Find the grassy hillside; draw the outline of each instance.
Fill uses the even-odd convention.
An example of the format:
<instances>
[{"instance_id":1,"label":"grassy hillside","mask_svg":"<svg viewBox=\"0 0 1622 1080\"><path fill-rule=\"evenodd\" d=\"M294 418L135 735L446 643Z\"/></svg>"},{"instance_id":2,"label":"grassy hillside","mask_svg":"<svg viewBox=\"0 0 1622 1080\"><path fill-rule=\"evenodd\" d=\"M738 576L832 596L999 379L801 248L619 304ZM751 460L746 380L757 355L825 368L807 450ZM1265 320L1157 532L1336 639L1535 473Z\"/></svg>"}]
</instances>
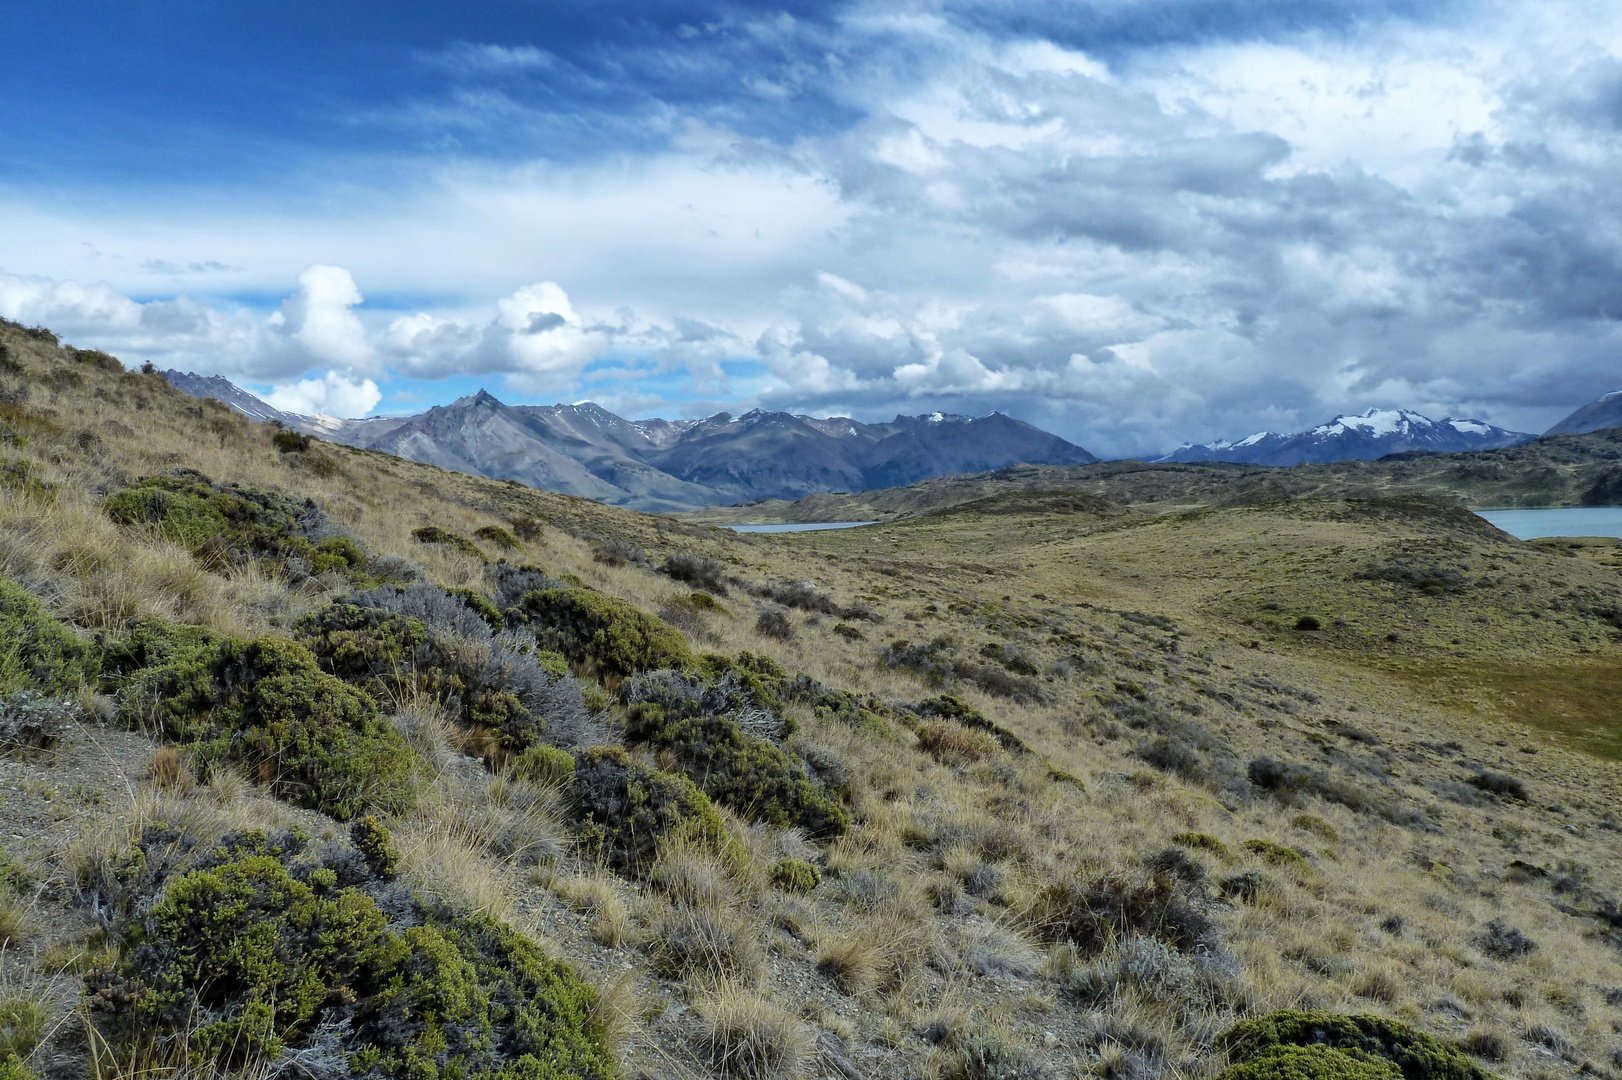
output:
<instances>
[{"instance_id":1,"label":"grassy hillside","mask_svg":"<svg viewBox=\"0 0 1622 1080\"><path fill-rule=\"evenodd\" d=\"M1622 1075L1622 552L1612 544L1522 543L1438 503L1350 490L1156 513L1121 487L1183 474L1098 473L1109 489L983 491L951 509L865 530L748 537L465 476L248 424L53 339L0 326L0 1076L991 1077Z\"/></svg>"},{"instance_id":2,"label":"grassy hillside","mask_svg":"<svg viewBox=\"0 0 1622 1080\"><path fill-rule=\"evenodd\" d=\"M1550 436L1505 449L1465 453L1396 455L1375 462L1353 461L1279 468L1218 463L1164 464L1122 461L1075 467L1017 466L990 473L944 477L900 488L850 494L811 495L794 502L770 500L685 514L687 520L706 523L799 522L890 520L1020 491L1071 491L1127 506L1155 510L1244 505L1308 496L1373 498L1416 497L1475 509L1622 505L1622 428L1586 434Z\"/></svg>"}]
</instances>

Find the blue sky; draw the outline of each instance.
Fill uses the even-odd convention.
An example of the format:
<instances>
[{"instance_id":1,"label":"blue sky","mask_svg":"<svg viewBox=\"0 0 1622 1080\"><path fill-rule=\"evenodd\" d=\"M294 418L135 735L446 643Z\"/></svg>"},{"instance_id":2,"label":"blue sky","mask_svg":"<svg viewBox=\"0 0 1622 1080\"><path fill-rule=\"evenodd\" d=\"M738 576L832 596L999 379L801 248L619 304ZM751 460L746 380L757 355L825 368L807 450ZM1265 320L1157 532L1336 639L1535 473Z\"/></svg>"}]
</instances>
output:
<instances>
[{"instance_id":1,"label":"blue sky","mask_svg":"<svg viewBox=\"0 0 1622 1080\"><path fill-rule=\"evenodd\" d=\"M28 39L0 46L0 312L125 358L227 376L301 412L411 412L484 386L509 401L596 400L627 415L692 415L760 406L879 419L901 412L1005 410L1106 454L1146 453L1181 442L1308 426L1338 412L1396 405L1537 430L1622 381L1617 369L1622 263L1622 14L1599 3L1377 3L1127 0L863 4L543 3L22 3L7 8Z\"/></svg>"}]
</instances>

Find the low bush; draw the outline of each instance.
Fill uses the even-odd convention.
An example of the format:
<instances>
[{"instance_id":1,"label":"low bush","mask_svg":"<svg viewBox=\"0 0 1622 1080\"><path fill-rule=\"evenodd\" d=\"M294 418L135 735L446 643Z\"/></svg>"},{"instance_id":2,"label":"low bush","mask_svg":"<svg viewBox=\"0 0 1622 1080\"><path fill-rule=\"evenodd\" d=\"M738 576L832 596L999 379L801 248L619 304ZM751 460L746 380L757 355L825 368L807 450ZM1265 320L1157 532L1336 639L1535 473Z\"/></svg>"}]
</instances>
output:
<instances>
[{"instance_id":1,"label":"low bush","mask_svg":"<svg viewBox=\"0 0 1622 1080\"><path fill-rule=\"evenodd\" d=\"M623 677L645 670L692 667L697 660L679 631L622 600L583 588L547 588L528 593L508 615L527 623L542 643L554 647L572 661L589 664L604 675Z\"/></svg>"},{"instance_id":2,"label":"low bush","mask_svg":"<svg viewBox=\"0 0 1622 1080\"><path fill-rule=\"evenodd\" d=\"M100 663L95 649L46 612L39 602L13 581L0 575L0 697L8 697L22 691L32 691L53 696L70 694L86 683L95 681Z\"/></svg>"},{"instance_id":3,"label":"low bush","mask_svg":"<svg viewBox=\"0 0 1622 1080\"><path fill-rule=\"evenodd\" d=\"M1182 848L1173 846L1164 848L1150 856L1145 862L1145 866L1151 873L1169 875L1191 887L1199 887L1206 879L1206 870L1204 865L1189 856Z\"/></svg>"},{"instance_id":4,"label":"low bush","mask_svg":"<svg viewBox=\"0 0 1622 1080\"><path fill-rule=\"evenodd\" d=\"M1537 949L1539 944L1518 929L1509 926L1501 918L1493 920L1484 926L1475 937L1476 944L1486 955L1502 960L1512 960L1524 957Z\"/></svg>"},{"instance_id":5,"label":"low bush","mask_svg":"<svg viewBox=\"0 0 1622 1080\"><path fill-rule=\"evenodd\" d=\"M1224 898L1240 900L1247 903L1256 901L1263 891L1271 886L1272 881L1259 870L1248 870L1237 874L1224 877L1218 884L1218 891Z\"/></svg>"},{"instance_id":6,"label":"low bush","mask_svg":"<svg viewBox=\"0 0 1622 1080\"><path fill-rule=\"evenodd\" d=\"M1256 1019L1241 1021L1216 1039L1216 1047L1236 1063L1254 1062L1280 1047L1320 1047L1341 1052L1351 1061L1383 1061L1395 1067L1406 1080L1495 1080L1492 1076L1473 1063L1460 1049L1399 1022L1376 1016L1281 1010ZM1243 1075L1257 1078L1273 1075L1255 1069Z\"/></svg>"},{"instance_id":7,"label":"low bush","mask_svg":"<svg viewBox=\"0 0 1622 1080\"><path fill-rule=\"evenodd\" d=\"M571 744L589 728L578 681L569 675L564 657L539 649L526 631L496 633L502 617L483 596L470 590L445 590L421 583L406 587L387 587L353 595L303 618L294 630L297 638L314 652L323 669L380 697L398 701L425 694L442 704L452 719L466 727L486 728L496 734L496 759L503 760L536 744L543 734L556 742Z\"/></svg>"},{"instance_id":8,"label":"low bush","mask_svg":"<svg viewBox=\"0 0 1622 1080\"><path fill-rule=\"evenodd\" d=\"M165 475L146 477L107 498L102 505L109 517L121 524L152 527L166 538L211 563L232 563L255 557L280 561L301 560L311 572L336 571L354 576L363 569L365 557L353 540L343 536L310 499L301 500L236 484L219 485L195 470L181 469Z\"/></svg>"},{"instance_id":9,"label":"low bush","mask_svg":"<svg viewBox=\"0 0 1622 1080\"><path fill-rule=\"evenodd\" d=\"M647 562L645 553L631 541L620 537L610 537L601 540L594 545L592 553L595 561L611 566L642 565Z\"/></svg>"},{"instance_id":10,"label":"low bush","mask_svg":"<svg viewBox=\"0 0 1622 1080\"><path fill-rule=\"evenodd\" d=\"M673 579L702 589L707 592L722 596L728 595L728 589L723 577L725 566L717 559L684 553L670 553L660 568L661 573Z\"/></svg>"},{"instance_id":11,"label":"low bush","mask_svg":"<svg viewBox=\"0 0 1622 1080\"><path fill-rule=\"evenodd\" d=\"M291 429L276 430L272 437L272 445L280 453L304 452L310 449L312 442L311 436Z\"/></svg>"},{"instance_id":12,"label":"low bush","mask_svg":"<svg viewBox=\"0 0 1622 1080\"><path fill-rule=\"evenodd\" d=\"M1045 1074L1041 1067L1030 1059L1026 1051L992 1034L979 1034L972 1037L949 1058L941 1070L942 1080L1040 1080Z\"/></svg>"},{"instance_id":13,"label":"low bush","mask_svg":"<svg viewBox=\"0 0 1622 1080\"><path fill-rule=\"evenodd\" d=\"M1302 813L1291 817L1291 826L1315 835L1328 842L1338 842L1340 838L1338 833L1327 821L1315 815Z\"/></svg>"},{"instance_id":14,"label":"low bush","mask_svg":"<svg viewBox=\"0 0 1622 1080\"><path fill-rule=\"evenodd\" d=\"M410 1078L475 1075L496 1080L609 1080L618 1073L596 1014L594 993L569 967L517 932L480 915L419 904L408 890L372 872L352 850L333 846L310 854L297 834L234 833L212 846L156 828L145 835L115 909L127 912L115 929L124 954L120 966L88 978L87 1013L113 1048L156 1042L169 1043L179 1064L250 1072L278 1059L305 1075ZM177 865L176 852L196 851L197 857Z\"/></svg>"},{"instance_id":15,"label":"low bush","mask_svg":"<svg viewBox=\"0 0 1622 1080\"><path fill-rule=\"evenodd\" d=\"M412 539L419 544L445 547L483 562L489 562L488 558L477 545L465 537L437 526L425 526L413 530L411 534Z\"/></svg>"},{"instance_id":16,"label":"low bush","mask_svg":"<svg viewBox=\"0 0 1622 1080\"><path fill-rule=\"evenodd\" d=\"M1183 952L1216 946L1216 927L1191 901L1174 877L1161 873L1137 882L1119 873L1110 873L1051 884L1040 890L1025 914L1036 930L1050 941L1069 941L1086 952L1097 952L1112 943L1134 935L1156 939Z\"/></svg>"},{"instance_id":17,"label":"low bush","mask_svg":"<svg viewBox=\"0 0 1622 1080\"><path fill-rule=\"evenodd\" d=\"M756 631L766 637L781 641L790 641L794 635L794 625L785 612L774 610L769 610L761 613L757 619L755 626Z\"/></svg>"},{"instance_id":18,"label":"low bush","mask_svg":"<svg viewBox=\"0 0 1622 1080\"><path fill-rule=\"evenodd\" d=\"M619 871L641 871L654 863L660 842L667 839L691 841L719 849L731 846L719 818L708 797L687 778L644 766L632 760L622 746L590 747L577 756L571 785L582 848L589 858L599 859Z\"/></svg>"},{"instance_id":19,"label":"low bush","mask_svg":"<svg viewBox=\"0 0 1622 1080\"><path fill-rule=\"evenodd\" d=\"M1170 838L1172 843L1189 849L1205 851L1223 858L1227 858L1229 854L1227 845L1217 838L1208 834L1193 832L1182 832L1174 835Z\"/></svg>"},{"instance_id":20,"label":"low bush","mask_svg":"<svg viewBox=\"0 0 1622 1080\"><path fill-rule=\"evenodd\" d=\"M789 857L778 860L773 866L770 877L773 885L787 892L808 893L814 890L821 881L821 874L817 867L806 860Z\"/></svg>"},{"instance_id":21,"label":"low bush","mask_svg":"<svg viewBox=\"0 0 1622 1080\"><path fill-rule=\"evenodd\" d=\"M880 661L888 666L913 672L932 686L948 686L955 680L971 682L987 693L1025 703L1044 701L1047 695L1038 679L1012 673L1000 665L990 664L958 656L957 651L958 642L947 635L927 642L914 643L904 639L893 642L880 651Z\"/></svg>"},{"instance_id":22,"label":"low bush","mask_svg":"<svg viewBox=\"0 0 1622 1080\"><path fill-rule=\"evenodd\" d=\"M142 625L110 655L122 714L129 720L154 724L165 737L192 747L193 762L205 773L227 764L240 767L285 800L347 819L371 807L385 812L405 809L414 801L420 770L419 760L400 735L378 717L373 698L320 669L310 651L288 639L267 637L247 642L218 636L203 629L151 623Z\"/></svg>"},{"instance_id":23,"label":"low bush","mask_svg":"<svg viewBox=\"0 0 1622 1080\"><path fill-rule=\"evenodd\" d=\"M473 535L477 539L503 550L515 550L522 546L519 539L511 532L501 526L493 525L486 525L475 530Z\"/></svg>"},{"instance_id":24,"label":"low bush","mask_svg":"<svg viewBox=\"0 0 1622 1080\"><path fill-rule=\"evenodd\" d=\"M798 826L817 839L831 839L848 831L850 821L845 811L805 765L769 740L745 730L744 723L781 731L780 721L763 709L750 710L735 681L713 684L672 674L664 679L645 678L628 687L627 738L648 743L670 754L680 769L716 801L748 817L782 828Z\"/></svg>"},{"instance_id":25,"label":"low bush","mask_svg":"<svg viewBox=\"0 0 1622 1080\"><path fill-rule=\"evenodd\" d=\"M24 690L0 699L0 755L52 750L67 732L70 724L84 716L82 708L73 700L52 698L33 691Z\"/></svg>"},{"instance_id":26,"label":"low bush","mask_svg":"<svg viewBox=\"0 0 1622 1080\"><path fill-rule=\"evenodd\" d=\"M1274 1046L1252 1059L1231 1065L1218 1075L1218 1080L1401 1080L1402 1073L1393 1063L1377 1058L1369 1058L1321 1045L1299 1046Z\"/></svg>"},{"instance_id":27,"label":"low bush","mask_svg":"<svg viewBox=\"0 0 1622 1080\"><path fill-rule=\"evenodd\" d=\"M1522 802L1527 801L1529 797L1524 782L1517 778L1506 774L1489 770L1484 770L1466 778L1465 782L1481 791Z\"/></svg>"},{"instance_id":28,"label":"low bush","mask_svg":"<svg viewBox=\"0 0 1622 1080\"><path fill-rule=\"evenodd\" d=\"M987 718L983 714L954 695L940 695L916 703L909 708L920 717L938 717L990 735L1005 749L1019 753L1029 753L1029 748L1017 735Z\"/></svg>"},{"instance_id":29,"label":"low bush","mask_svg":"<svg viewBox=\"0 0 1622 1080\"><path fill-rule=\"evenodd\" d=\"M1310 865L1304 855L1296 849L1264 839L1254 838L1244 842L1243 846L1244 850L1259 857L1264 861L1275 866L1303 869L1307 869Z\"/></svg>"},{"instance_id":30,"label":"low bush","mask_svg":"<svg viewBox=\"0 0 1622 1080\"><path fill-rule=\"evenodd\" d=\"M511 768L514 774L535 784L550 787L565 787L571 782L575 768L575 758L566 751L548 746L539 745L529 747L512 760Z\"/></svg>"}]
</instances>

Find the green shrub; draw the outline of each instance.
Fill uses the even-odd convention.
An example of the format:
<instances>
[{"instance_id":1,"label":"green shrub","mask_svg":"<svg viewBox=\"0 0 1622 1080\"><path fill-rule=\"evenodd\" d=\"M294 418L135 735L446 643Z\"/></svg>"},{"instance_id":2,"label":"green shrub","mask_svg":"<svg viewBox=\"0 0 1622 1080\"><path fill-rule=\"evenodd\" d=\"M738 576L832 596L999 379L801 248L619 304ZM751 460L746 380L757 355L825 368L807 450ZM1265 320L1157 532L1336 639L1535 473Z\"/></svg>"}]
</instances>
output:
<instances>
[{"instance_id":1,"label":"green shrub","mask_svg":"<svg viewBox=\"0 0 1622 1080\"><path fill-rule=\"evenodd\" d=\"M1223 842L1217 838L1208 834L1193 832L1182 832L1170 837L1172 843L1189 849L1206 851L1222 858L1228 858L1229 850Z\"/></svg>"},{"instance_id":2,"label":"green shrub","mask_svg":"<svg viewBox=\"0 0 1622 1080\"><path fill-rule=\"evenodd\" d=\"M805 860L794 858L782 858L774 864L771 871L771 881L775 886L788 892L809 893L821 882L821 873L815 865Z\"/></svg>"},{"instance_id":3,"label":"green shrub","mask_svg":"<svg viewBox=\"0 0 1622 1080\"><path fill-rule=\"evenodd\" d=\"M1239 1022L1216 1040L1217 1049L1226 1052L1235 1063L1257 1060L1268 1051L1281 1046L1322 1046L1389 1062L1400 1070L1405 1080L1494 1080L1493 1076L1473 1063L1459 1048L1394 1021L1374 1015L1345 1015L1322 1012L1281 1010L1260 1018Z\"/></svg>"},{"instance_id":4,"label":"green shrub","mask_svg":"<svg viewBox=\"0 0 1622 1080\"><path fill-rule=\"evenodd\" d=\"M273 447L280 453L304 452L310 449L312 442L312 437L304 433L289 429L283 429L275 432L272 436Z\"/></svg>"},{"instance_id":5,"label":"green shrub","mask_svg":"<svg viewBox=\"0 0 1622 1080\"><path fill-rule=\"evenodd\" d=\"M1218 1080L1402 1080L1402 1073L1394 1064L1379 1058L1371 1058L1320 1045L1307 1046L1280 1046L1272 1047L1253 1059L1231 1065L1218 1075Z\"/></svg>"},{"instance_id":6,"label":"green shrub","mask_svg":"<svg viewBox=\"0 0 1622 1080\"><path fill-rule=\"evenodd\" d=\"M1023 1049L990 1034L978 1034L968 1040L946 1064L942 1071L943 1080L1033 1080L1042 1075Z\"/></svg>"},{"instance_id":7,"label":"green shrub","mask_svg":"<svg viewBox=\"0 0 1622 1080\"><path fill-rule=\"evenodd\" d=\"M1256 855L1271 865L1302 869L1307 869L1311 865L1302 853L1291 847L1260 838L1254 838L1244 842L1243 847L1245 851Z\"/></svg>"},{"instance_id":8,"label":"green shrub","mask_svg":"<svg viewBox=\"0 0 1622 1080\"><path fill-rule=\"evenodd\" d=\"M177 1040L189 1063L253 1071L253 1066L293 1050L311 1075L367 1075L405 1079L475 1076L489 1080L610 1080L617 1072L594 1009L596 996L571 970L517 932L479 915L423 906L356 869L341 856L298 860L304 844L297 836L231 835L191 867L164 873L165 849L188 847L172 833L152 831L133 865L147 870L127 884L122 909L136 913L119 928L125 958L120 970L91 976L88 1003L91 1017L115 1046ZM374 896L389 896L392 916L381 911Z\"/></svg>"},{"instance_id":9,"label":"green shrub","mask_svg":"<svg viewBox=\"0 0 1622 1080\"><path fill-rule=\"evenodd\" d=\"M566 751L545 745L536 745L526 749L514 759L511 766L515 775L538 784L549 786L567 786L572 780L575 768L575 758Z\"/></svg>"},{"instance_id":10,"label":"green shrub","mask_svg":"<svg viewBox=\"0 0 1622 1080\"><path fill-rule=\"evenodd\" d=\"M399 855L390 833L374 816L368 815L357 819L351 825L349 835L352 844L362 856L370 872L380 879L391 879L397 874Z\"/></svg>"},{"instance_id":11,"label":"green shrub","mask_svg":"<svg viewBox=\"0 0 1622 1080\"><path fill-rule=\"evenodd\" d=\"M534 743L545 726L508 688L511 671L492 661L487 646L447 632L431 632L422 620L382 608L339 602L305 616L294 629L296 639L311 650L323 670L380 698L398 700L412 692L430 695L449 707L461 722L497 730L504 750L517 752ZM456 601L468 602L462 592L451 592ZM558 674L543 663L539 665L554 677Z\"/></svg>"},{"instance_id":12,"label":"green shrub","mask_svg":"<svg viewBox=\"0 0 1622 1080\"><path fill-rule=\"evenodd\" d=\"M46 1008L37 1001L19 997L0 998L0 1061L26 1059L32 1054L45 1033L49 1017Z\"/></svg>"},{"instance_id":13,"label":"green shrub","mask_svg":"<svg viewBox=\"0 0 1622 1080\"><path fill-rule=\"evenodd\" d=\"M427 526L412 530L412 540L425 545L445 546L484 562L489 562L488 558L480 548L470 540L460 535L436 526Z\"/></svg>"},{"instance_id":14,"label":"green shrub","mask_svg":"<svg viewBox=\"0 0 1622 1080\"><path fill-rule=\"evenodd\" d=\"M517 549L521 546L517 537L503 527L495 525L486 525L474 531L474 537L500 549L509 550Z\"/></svg>"},{"instance_id":15,"label":"green shrub","mask_svg":"<svg viewBox=\"0 0 1622 1080\"><path fill-rule=\"evenodd\" d=\"M670 753L684 773L695 781L709 797L753 820L761 820L780 828L799 826L815 839L830 840L849 831L849 816L836 799L810 777L809 770L771 742L743 731L736 721L725 715L701 715L692 710L644 702L632 706L628 713L627 737L646 741Z\"/></svg>"},{"instance_id":16,"label":"green shrub","mask_svg":"<svg viewBox=\"0 0 1622 1080\"><path fill-rule=\"evenodd\" d=\"M476 590L470 588L446 589L448 595L458 598L493 630L499 632L504 628L505 621L501 613L492 602Z\"/></svg>"},{"instance_id":17,"label":"green shrub","mask_svg":"<svg viewBox=\"0 0 1622 1080\"><path fill-rule=\"evenodd\" d=\"M1014 733L990 720L977 710L953 695L942 695L919 702L913 709L920 717L935 717L954 721L966 727L983 731L995 737L1004 749L1018 753L1029 753L1027 745Z\"/></svg>"},{"instance_id":18,"label":"green shrub","mask_svg":"<svg viewBox=\"0 0 1622 1080\"><path fill-rule=\"evenodd\" d=\"M338 602L304 616L294 627L295 638L312 652L325 672L375 693L399 690L401 681L424 657L430 641L428 630L420 620L385 610Z\"/></svg>"},{"instance_id":19,"label":"green shrub","mask_svg":"<svg viewBox=\"0 0 1622 1080\"><path fill-rule=\"evenodd\" d=\"M1291 825L1313 834L1324 840L1331 842L1338 842L1340 838L1333 826L1323 819L1315 815L1303 813L1291 817Z\"/></svg>"},{"instance_id":20,"label":"green shrub","mask_svg":"<svg viewBox=\"0 0 1622 1080\"><path fill-rule=\"evenodd\" d=\"M745 650L734 657L708 652L699 659L698 670L711 679L720 679L729 674L742 690L751 695L761 707L777 712L781 709L791 684L786 670L771 657Z\"/></svg>"},{"instance_id":21,"label":"green shrub","mask_svg":"<svg viewBox=\"0 0 1622 1080\"><path fill-rule=\"evenodd\" d=\"M145 477L104 500L103 510L120 524L154 527L162 536L196 554L213 559L250 556L280 560L303 559L313 571L355 572L365 563L364 554L350 538L327 536L318 542L310 539L333 531L329 521L310 499L297 500L287 496L234 484L219 485L194 470L177 470L171 474Z\"/></svg>"},{"instance_id":22,"label":"green shrub","mask_svg":"<svg viewBox=\"0 0 1622 1080\"><path fill-rule=\"evenodd\" d=\"M0 1059L0 1080L37 1080L37 1074L27 1067L21 1059L14 1057Z\"/></svg>"},{"instance_id":23,"label":"green shrub","mask_svg":"<svg viewBox=\"0 0 1622 1080\"><path fill-rule=\"evenodd\" d=\"M317 573L332 571L342 573L363 568L366 560L364 554L356 542L348 537L331 537L316 543L310 562L312 572Z\"/></svg>"},{"instance_id":24,"label":"green shrub","mask_svg":"<svg viewBox=\"0 0 1622 1080\"><path fill-rule=\"evenodd\" d=\"M673 627L622 600L585 588L542 589L526 594L516 609L519 618L534 627L545 644L552 644L571 661L591 663L601 674L623 677L645 670L692 667L696 661L684 637Z\"/></svg>"},{"instance_id":25,"label":"green shrub","mask_svg":"<svg viewBox=\"0 0 1622 1080\"><path fill-rule=\"evenodd\" d=\"M269 636L245 643L198 629L147 624L123 644L117 663L137 666L118 681L122 710L128 718L155 723L167 738L193 747L193 762L206 771L225 763L240 765L283 799L346 819L369 808L390 811L404 809L414 801L420 763L399 734L379 717L372 697L320 669L310 651L293 641Z\"/></svg>"},{"instance_id":26,"label":"green shrub","mask_svg":"<svg viewBox=\"0 0 1622 1080\"><path fill-rule=\"evenodd\" d=\"M637 870L653 864L660 841L667 838L693 840L718 848L730 847L721 823L708 797L685 777L649 768L633 761L621 746L588 747L577 757L572 782L582 846L588 857L601 859L617 870Z\"/></svg>"},{"instance_id":27,"label":"green shrub","mask_svg":"<svg viewBox=\"0 0 1622 1080\"><path fill-rule=\"evenodd\" d=\"M11 580L0 576L0 699L26 689L56 696L72 693L86 682L94 682L101 664L95 650L47 613L38 601Z\"/></svg>"}]
</instances>

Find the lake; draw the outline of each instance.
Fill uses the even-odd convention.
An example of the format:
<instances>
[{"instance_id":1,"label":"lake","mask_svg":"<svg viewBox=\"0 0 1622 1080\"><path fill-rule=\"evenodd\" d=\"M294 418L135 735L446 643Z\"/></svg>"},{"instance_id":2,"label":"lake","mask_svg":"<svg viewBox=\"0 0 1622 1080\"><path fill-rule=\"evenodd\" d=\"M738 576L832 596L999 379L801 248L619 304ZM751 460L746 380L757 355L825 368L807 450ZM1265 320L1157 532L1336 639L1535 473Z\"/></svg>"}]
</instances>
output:
<instances>
[{"instance_id":1,"label":"lake","mask_svg":"<svg viewBox=\"0 0 1622 1080\"><path fill-rule=\"evenodd\" d=\"M1524 540L1542 537L1589 536L1622 537L1622 507L1584 507L1578 508L1520 509L1476 511L1478 515L1511 535Z\"/></svg>"},{"instance_id":2,"label":"lake","mask_svg":"<svg viewBox=\"0 0 1622 1080\"><path fill-rule=\"evenodd\" d=\"M725 527L741 533L787 533L851 528L874 524L871 520L856 522L765 524L730 525Z\"/></svg>"}]
</instances>

